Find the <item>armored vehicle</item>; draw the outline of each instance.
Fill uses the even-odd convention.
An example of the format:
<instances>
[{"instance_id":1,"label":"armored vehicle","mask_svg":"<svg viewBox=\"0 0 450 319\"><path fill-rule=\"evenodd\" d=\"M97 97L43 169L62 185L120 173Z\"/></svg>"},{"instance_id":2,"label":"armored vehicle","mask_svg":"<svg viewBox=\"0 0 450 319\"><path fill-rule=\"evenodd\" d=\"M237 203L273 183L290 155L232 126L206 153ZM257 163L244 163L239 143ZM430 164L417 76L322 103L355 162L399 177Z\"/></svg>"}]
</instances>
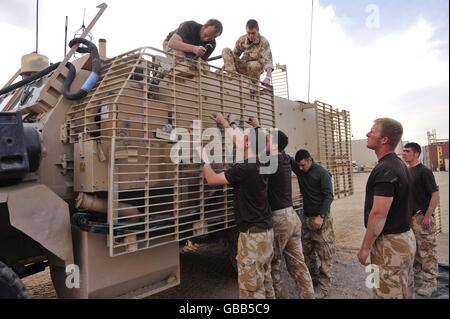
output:
<instances>
[{"instance_id":1,"label":"armored vehicle","mask_svg":"<svg viewBox=\"0 0 450 319\"><path fill-rule=\"evenodd\" d=\"M58 298L142 298L180 284L180 244L215 234L223 237L234 227L233 196L230 186L208 186L201 175L201 165L192 161L194 143L206 144L212 137L201 134L202 128L217 127L210 115L214 112L239 114L241 128L245 128L247 117L256 116L264 127L279 127L290 137L289 153L293 155L298 148L308 148L316 160L328 168L333 174L335 195L339 198L353 193L350 139L350 117L348 112L338 110L322 102L305 103L274 96L273 90L264 88L261 83L238 74L217 74L216 68L204 62L183 59L150 47L138 48L111 58L105 56L105 40L100 40L99 50L82 35L69 43L71 49L62 62L49 66L44 56L32 55L26 58L21 69L0 92L0 297L23 298L29 297L20 279L49 267ZM173 147L185 141L176 132L188 132L189 153L184 155ZM293 177L295 209L301 210L301 198L296 181ZM216 170L224 168L230 164L214 164ZM75 50L80 56L73 60Z\"/></svg>"}]
</instances>

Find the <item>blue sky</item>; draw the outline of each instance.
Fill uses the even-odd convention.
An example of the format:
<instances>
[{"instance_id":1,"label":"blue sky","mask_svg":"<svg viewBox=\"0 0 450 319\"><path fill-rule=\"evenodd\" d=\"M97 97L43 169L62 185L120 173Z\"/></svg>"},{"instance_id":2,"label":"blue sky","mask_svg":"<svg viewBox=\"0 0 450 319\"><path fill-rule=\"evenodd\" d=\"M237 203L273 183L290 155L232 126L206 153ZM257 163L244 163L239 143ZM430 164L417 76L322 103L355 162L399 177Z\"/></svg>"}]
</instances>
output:
<instances>
[{"instance_id":1,"label":"blue sky","mask_svg":"<svg viewBox=\"0 0 450 319\"><path fill-rule=\"evenodd\" d=\"M325 6L330 5L334 8L336 15L344 21L343 25L346 32L366 41L378 36L395 31L401 31L411 26L411 24L421 18L431 21L437 28L435 36L440 39L448 39L449 33L449 0L360 0L356 1L342 0L320 0L320 4ZM368 14L365 9L372 5L377 5L380 11L380 29L368 29L365 25Z\"/></svg>"},{"instance_id":2,"label":"blue sky","mask_svg":"<svg viewBox=\"0 0 450 319\"><path fill-rule=\"evenodd\" d=\"M364 20L367 15L365 11L366 7L371 4L375 4L380 8L382 23L381 28L385 28L389 29L406 27L414 20L422 16L428 20L436 22L441 21L443 26L446 25L448 31L449 5L449 0L361 0L357 1L339 0L320 0L320 5L332 5L338 16L346 16L351 17L360 23L360 27L364 27Z\"/></svg>"},{"instance_id":3,"label":"blue sky","mask_svg":"<svg viewBox=\"0 0 450 319\"><path fill-rule=\"evenodd\" d=\"M333 8L332 20L335 25L339 26L351 44L351 49L337 59L345 63L345 55L360 51L353 59L366 58L366 65L360 64L363 68L367 67L370 71L360 75L362 86L348 89L344 87L356 86L357 82L347 80L355 72L351 70L352 59L347 59L347 64L343 70L348 71L346 81L349 85L339 86L342 93L342 104L350 100L354 93L365 105L358 109L356 101L350 108L353 118L364 122L366 118L386 115L404 122L405 130L404 139L415 140L422 144L426 143L425 131L437 128L439 138L448 138L449 129L448 120L449 90L448 68L449 60L449 0L319 0L320 6ZM368 28L366 25L368 17L373 11L367 13L366 8L375 4L379 10L379 28ZM355 138L363 138L359 125L353 121ZM328 98L330 100L338 100L338 93ZM324 86L324 79L320 79L320 84ZM330 37L323 41L330 41ZM374 76L370 75L379 72ZM316 51L316 55L321 53Z\"/></svg>"}]
</instances>

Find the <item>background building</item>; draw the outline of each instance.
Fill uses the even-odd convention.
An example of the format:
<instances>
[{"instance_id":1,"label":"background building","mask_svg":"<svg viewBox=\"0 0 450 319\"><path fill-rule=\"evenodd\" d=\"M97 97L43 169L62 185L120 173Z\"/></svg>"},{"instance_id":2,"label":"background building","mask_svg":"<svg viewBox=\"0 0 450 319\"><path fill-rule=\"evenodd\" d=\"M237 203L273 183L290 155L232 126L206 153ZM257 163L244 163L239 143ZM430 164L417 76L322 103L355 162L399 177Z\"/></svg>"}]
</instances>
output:
<instances>
[{"instance_id":1,"label":"background building","mask_svg":"<svg viewBox=\"0 0 450 319\"><path fill-rule=\"evenodd\" d=\"M356 172L367 171L371 171L375 166L379 162L373 150L367 148L367 139L363 139L359 140L351 140L352 153L353 171ZM403 147L407 142L401 141L398 146L396 150L397 155L401 156Z\"/></svg>"},{"instance_id":2,"label":"background building","mask_svg":"<svg viewBox=\"0 0 450 319\"><path fill-rule=\"evenodd\" d=\"M436 129L431 132L427 132L428 140L428 145L423 148L423 163L427 166L434 171L449 171L449 139L437 139Z\"/></svg>"}]
</instances>

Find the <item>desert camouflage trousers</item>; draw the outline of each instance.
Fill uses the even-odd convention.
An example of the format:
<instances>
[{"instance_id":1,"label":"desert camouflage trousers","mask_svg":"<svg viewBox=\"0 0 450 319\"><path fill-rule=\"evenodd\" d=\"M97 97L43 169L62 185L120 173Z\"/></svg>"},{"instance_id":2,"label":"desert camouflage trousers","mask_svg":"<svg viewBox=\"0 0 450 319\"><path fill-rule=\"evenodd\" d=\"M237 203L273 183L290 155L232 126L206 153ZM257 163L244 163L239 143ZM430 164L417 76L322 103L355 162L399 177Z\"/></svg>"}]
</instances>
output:
<instances>
[{"instance_id":1,"label":"desert camouflage trousers","mask_svg":"<svg viewBox=\"0 0 450 319\"><path fill-rule=\"evenodd\" d=\"M222 52L222 56L224 63L223 70L230 72L236 72L247 76L251 78L259 80L261 75L264 71L264 65L257 61L245 61L235 56L232 50L228 48L224 48Z\"/></svg>"},{"instance_id":2,"label":"desert camouflage trousers","mask_svg":"<svg viewBox=\"0 0 450 319\"><path fill-rule=\"evenodd\" d=\"M179 67L181 64L181 66L190 67L197 67L197 66L196 62L192 62L191 60L187 60L186 56L184 52L172 49L168 47L168 42L166 39L163 43L163 51L173 54L175 61L175 66ZM201 59L197 59L197 61L201 60L201 70L205 71L209 71L210 69L209 65ZM167 55L168 58L170 58L170 55Z\"/></svg>"},{"instance_id":3,"label":"desert camouflage trousers","mask_svg":"<svg viewBox=\"0 0 450 319\"><path fill-rule=\"evenodd\" d=\"M239 296L242 299L274 299L275 297L271 275L271 263L273 256L273 244L274 236L273 229L258 233L248 233L240 232L238 240L238 250L236 260L237 260L238 274Z\"/></svg>"},{"instance_id":4,"label":"desert camouflage trousers","mask_svg":"<svg viewBox=\"0 0 450 319\"><path fill-rule=\"evenodd\" d=\"M376 240L372 246L371 253L371 264L378 266L379 278L379 287L373 288L374 299L412 299L414 290L414 281L413 264L416 247L416 243L413 231L411 230L400 234L380 235Z\"/></svg>"},{"instance_id":5,"label":"desert camouflage trousers","mask_svg":"<svg viewBox=\"0 0 450 319\"><path fill-rule=\"evenodd\" d=\"M416 252L413 266L414 272L414 289L420 289L433 290L437 288L438 263L437 254L437 248L435 230L434 218L432 218L432 228L428 230L423 227L422 223L424 216L418 213L413 216L413 222L412 226L416 240Z\"/></svg>"},{"instance_id":6,"label":"desert camouflage trousers","mask_svg":"<svg viewBox=\"0 0 450 319\"><path fill-rule=\"evenodd\" d=\"M332 267L333 258L335 253L335 236L333 228L333 222L331 214L325 217L322 227L318 230L315 230L312 225L313 221L315 217L307 217L301 214L302 228L302 241L305 260L309 270L312 280L314 286L317 286L318 290L328 293L331 287Z\"/></svg>"},{"instance_id":7,"label":"desert camouflage trousers","mask_svg":"<svg viewBox=\"0 0 450 319\"><path fill-rule=\"evenodd\" d=\"M311 277L304 258L301 237L301 222L297 214L292 207L273 212L274 246L274 257L272 261L272 273L273 285L275 292L276 299L285 298L282 290L281 267L282 257L285 256L286 266L289 273L294 280L296 285L299 297L303 299L314 299L314 292Z\"/></svg>"},{"instance_id":8,"label":"desert camouflage trousers","mask_svg":"<svg viewBox=\"0 0 450 319\"><path fill-rule=\"evenodd\" d=\"M180 61L184 60L185 56L184 52L172 49L168 47L168 42L166 39L163 43L163 51L173 54L176 58L176 61Z\"/></svg>"}]
</instances>

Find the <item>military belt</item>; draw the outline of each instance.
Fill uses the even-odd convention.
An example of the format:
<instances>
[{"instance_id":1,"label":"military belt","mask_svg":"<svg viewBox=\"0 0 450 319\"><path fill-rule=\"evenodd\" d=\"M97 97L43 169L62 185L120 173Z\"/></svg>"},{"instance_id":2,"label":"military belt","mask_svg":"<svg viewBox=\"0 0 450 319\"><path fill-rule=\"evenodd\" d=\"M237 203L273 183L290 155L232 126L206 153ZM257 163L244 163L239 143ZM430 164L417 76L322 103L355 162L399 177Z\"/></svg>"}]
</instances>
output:
<instances>
[{"instance_id":1,"label":"military belt","mask_svg":"<svg viewBox=\"0 0 450 319\"><path fill-rule=\"evenodd\" d=\"M245 230L244 233L262 233L267 231L270 229L266 229L255 226L251 226L253 227L248 228L246 232Z\"/></svg>"}]
</instances>

